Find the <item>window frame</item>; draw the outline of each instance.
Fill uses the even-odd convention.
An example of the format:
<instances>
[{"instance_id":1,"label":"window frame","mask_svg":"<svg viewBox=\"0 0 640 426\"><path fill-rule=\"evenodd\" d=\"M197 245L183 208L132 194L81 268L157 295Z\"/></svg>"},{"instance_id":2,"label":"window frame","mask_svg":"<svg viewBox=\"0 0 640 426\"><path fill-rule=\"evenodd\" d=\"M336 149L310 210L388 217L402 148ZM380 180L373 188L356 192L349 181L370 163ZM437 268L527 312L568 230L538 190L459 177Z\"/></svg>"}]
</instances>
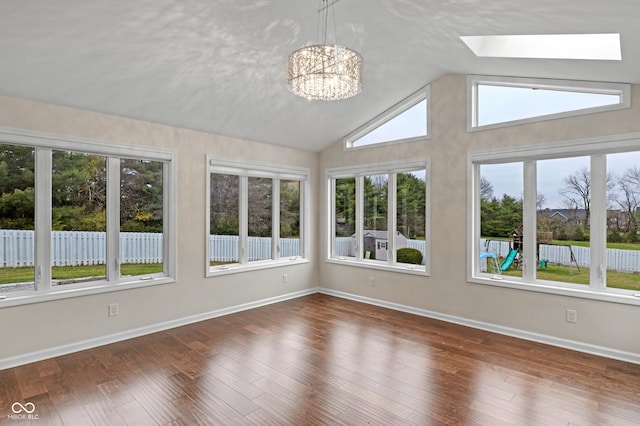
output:
<instances>
[{"instance_id":1,"label":"window frame","mask_svg":"<svg viewBox=\"0 0 640 426\"><path fill-rule=\"evenodd\" d=\"M430 167L430 159L407 161L398 161L364 165L329 168L325 170L327 217L326 251L325 262L331 263L419 275L429 276L431 260L430 198L431 190ZM357 247L363 247L363 223L364 209L363 180L365 176L383 173L389 174L388 195L388 210L387 249L390 254L386 262L364 259L361 250L356 250L354 258L341 257L336 255L335 239L336 228L335 207L336 189L335 180L343 178L356 178L356 221L355 230ZM397 226L396 214L397 208L396 185L396 174L424 169L425 175L425 246L424 265L414 265L397 263L394 237Z\"/></svg>"},{"instance_id":2,"label":"window frame","mask_svg":"<svg viewBox=\"0 0 640 426\"><path fill-rule=\"evenodd\" d=\"M598 270L607 270L606 259L607 234L606 229L606 155L627 152L638 151L640 144L640 132L632 134L564 141L548 144L519 147L498 152L490 150L486 151L470 152L467 158L468 180L468 204L467 223L469 231L467 245L467 281L473 283L567 296L635 305L640 305L640 292L607 287ZM537 176L535 162L541 160L576 157L590 155L591 191L590 284L585 285L542 280L536 278L536 268L525 265L537 265L536 254L536 216ZM524 191L523 204L524 244L524 268L522 277L498 276L481 272L480 251L480 164L497 164L509 162L522 162Z\"/></svg>"},{"instance_id":3,"label":"window frame","mask_svg":"<svg viewBox=\"0 0 640 426\"><path fill-rule=\"evenodd\" d=\"M427 85L391 107L367 122L350 133L343 138L343 147L345 151L364 149L395 144L429 140L431 137L431 106L430 85ZM352 145L361 138L415 106L422 101L426 101L426 135L380 142L359 146Z\"/></svg>"},{"instance_id":4,"label":"window frame","mask_svg":"<svg viewBox=\"0 0 640 426\"><path fill-rule=\"evenodd\" d=\"M212 277L222 275L305 263L309 262L308 255L310 251L309 231L310 191L310 169L266 163L242 161L212 157L207 157L205 235L205 277ZM212 173L220 174L235 175L240 177L239 201L239 216L241 220L239 224L238 263L210 266L211 255L209 242L210 232L211 186L210 177ZM248 249L248 239L247 224L242 221L247 221L248 205L247 182L249 177L270 178L279 183L272 186L272 259L253 261L248 261L247 255ZM281 258L279 249L280 231L279 223L280 219L280 180L296 180L300 182L300 255Z\"/></svg>"},{"instance_id":5,"label":"window frame","mask_svg":"<svg viewBox=\"0 0 640 426\"><path fill-rule=\"evenodd\" d=\"M0 294L0 308L25 304L75 297L176 282L176 261L177 257L176 226L176 204L177 184L176 155L174 151L142 147L117 145L95 140L14 129L0 128L0 141L4 144L34 147L35 163L35 200L34 219L35 225L34 276L35 290L16 290ZM107 223L105 256L106 266L106 278L97 280L66 284L60 287L52 287L51 240L52 236L51 209L52 154L54 150L71 151L86 154L106 156L107 192ZM119 208L120 158L163 162L163 273L125 277L120 276L119 256L120 250L119 244L120 222Z\"/></svg>"},{"instance_id":6,"label":"window frame","mask_svg":"<svg viewBox=\"0 0 640 426\"><path fill-rule=\"evenodd\" d=\"M626 83L595 82L551 79L497 76L475 75L467 75L467 132L472 132L499 128L569 117L622 109L631 108L631 85ZM620 104L608 105L549 114L533 117L483 125L478 125L478 85L490 85L506 87L540 89L616 95L620 95Z\"/></svg>"}]
</instances>

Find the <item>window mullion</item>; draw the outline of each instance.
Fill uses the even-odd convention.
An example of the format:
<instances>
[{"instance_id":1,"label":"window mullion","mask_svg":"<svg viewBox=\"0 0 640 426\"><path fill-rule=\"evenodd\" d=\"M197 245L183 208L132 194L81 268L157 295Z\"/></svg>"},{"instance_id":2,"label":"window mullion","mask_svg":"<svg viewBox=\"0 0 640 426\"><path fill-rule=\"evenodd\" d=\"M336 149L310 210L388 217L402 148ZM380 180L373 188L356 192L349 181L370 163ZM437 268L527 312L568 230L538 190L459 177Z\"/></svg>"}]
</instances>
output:
<instances>
[{"instance_id":1,"label":"window mullion","mask_svg":"<svg viewBox=\"0 0 640 426\"><path fill-rule=\"evenodd\" d=\"M48 291L51 287L52 274L51 270L52 220L51 216L52 206L52 150L43 148L35 148L35 188L37 188L35 200L35 275L34 279L36 291Z\"/></svg>"},{"instance_id":2,"label":"window mullion","mask_svg":"<svg viewBox=\"0 0 640 426\"><path fill-rule=\"evenodd\" d=\"M590 183L591 187L590 220L589 228L590 236L590 286L596 290L601 290L605 288L606 284L605 272L607 267L606 262L606 240L607 232L606 228L607 214L606 198L607 186L606 156L603 154L591 155L591 178Z\"/></svg>"},{"instance_id":3,"label":"window mullion","mask_svg":"<svg viewBox=\"0 0 640 426\"><path fill-rule=\"evenodd\" d=\"M272 240L271 238L272 246L272 259L277 261L280 257L280 179L272 179Z\"/></svg>"},{"instance_id":4,"label":"window mullion","mask_svg":"<svg viewBox=\"0 0 640 426\"><path fill-rule=\"evenodd\" d=\"M106 203L107 217L106 250L106 267L107 280L111 282L119 280L120 276L120 177L120 158L107 157L107 194Z\"/></svg>"},{"instance_id":5,"label":"window mullion","mask_svg":"<svg viewBox=\"0 0 640 426\"><path fill-rule=\"evenodd\" d=\"M523 272L523 279L528 282L532 282L536 279L537 256L537 225L536 221L537 197L537 169L535 160L524 161L523 168L523 183L524 187L523 210L523 255L524 259Z\"/></svg>"},{"instance_id":6,"label":"window mullion","mask_svg":"<svg viewBox=\"0 0 640 426\"><path fill-rule=\"evenodd\" d=\"M364 176L360 175L356 177L356 235L355 254L356 260L361 261L363 260L363 246L364 238L363 240L364 220Z\"/></svg>"},{"instance_id":7,"label":"window mullion","mask_svg":"<svg viewBox=\"0 0 640 426\"><path fill-rule=\"evenodd\" d=\"M388 237L387 242L387 262L394 266L397 262L396 243L397 213L397 206L396 202L397 196L397 173L390 173L388 176L388 183L387 187L388 191L387 196L388 203L387 210Z\"/></svg>"},{"instance_id":8,"label":"window mullion","mask_svg":"<svg viewBox=\"0 0 640 426\"><path fill-rule=\"evenodd\" d=\"M248 263L249 254L248 251L248 176L241 176L240 179L239 204L240 209L239 216L240 214L239 227L239 263L244 264Z\"/></svg>"}]
</instances>

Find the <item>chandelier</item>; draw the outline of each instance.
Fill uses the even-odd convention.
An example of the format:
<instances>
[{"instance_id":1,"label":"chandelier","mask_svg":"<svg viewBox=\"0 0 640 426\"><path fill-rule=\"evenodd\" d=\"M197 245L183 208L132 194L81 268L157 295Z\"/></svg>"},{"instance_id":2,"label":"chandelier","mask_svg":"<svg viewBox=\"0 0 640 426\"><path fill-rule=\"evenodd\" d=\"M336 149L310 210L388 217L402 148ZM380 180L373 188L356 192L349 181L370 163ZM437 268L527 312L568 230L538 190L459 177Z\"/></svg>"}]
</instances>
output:
<instances>
[{"instance_id":1,"label":"chandelier","mask_svg":"<svg viewBox=\"0 0 640 426\"><path fill-rule=\"evenodd\" d=\"M288 88L293 94L312 100L337 100L344 99L354 96L362 91L362 60L361 55L349 48L335 44L326 44L326 36L329 10L337 0L333 0L330 5L327 0L321 0L322 6L319 11L318 24L318 32L322 27L322 43L303 47L291 53L288 60ZM335 15L334 18L334 33L335 31Z\"/></svg>"}]
</instances>

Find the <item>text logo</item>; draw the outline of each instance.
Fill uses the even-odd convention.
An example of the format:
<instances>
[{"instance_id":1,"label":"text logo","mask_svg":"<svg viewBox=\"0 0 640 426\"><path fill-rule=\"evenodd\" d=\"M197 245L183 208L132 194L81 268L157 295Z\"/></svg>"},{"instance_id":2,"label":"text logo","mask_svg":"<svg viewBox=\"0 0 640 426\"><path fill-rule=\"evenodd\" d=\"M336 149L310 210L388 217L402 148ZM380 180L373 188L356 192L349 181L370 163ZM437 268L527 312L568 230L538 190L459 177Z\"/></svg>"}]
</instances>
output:
<instances>
[{"instance_id":1,"label":"text logo","mask_svg":"<svg viewBox=\"0 0 640 426\"><path fill-rule=\"evenodd\" d=\"M25 412L29 414L33 413L35 410L35 404L29 402L23 405L18 402L14 402L16 403L13 403L11 408L12 408L13 413L18 414L22 412Z\"/></svg>"},{"instance_id":2,"label":"text logo","mask_svg":"<svg viewBox=\"0 0 640 426\"><path fill-rule=\"evenodd\" d=\"M39 420L39 415L34 413L36 408L34 403L30 402L23 404L19 402L14 402L11 407L13 414L9 414L7 417L8 419L17 420Z\"/></svg>"}]
</instances>

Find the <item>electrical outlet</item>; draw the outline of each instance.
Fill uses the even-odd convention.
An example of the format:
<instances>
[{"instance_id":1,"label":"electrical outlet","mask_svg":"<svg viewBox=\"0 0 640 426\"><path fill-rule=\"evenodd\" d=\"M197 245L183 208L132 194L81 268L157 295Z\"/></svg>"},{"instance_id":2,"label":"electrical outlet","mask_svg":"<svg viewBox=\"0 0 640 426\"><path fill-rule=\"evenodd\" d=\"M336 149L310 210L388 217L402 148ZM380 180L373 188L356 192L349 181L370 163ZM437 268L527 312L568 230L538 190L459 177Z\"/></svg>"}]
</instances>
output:
<instances>
[{"instance_id":1,"label":"electrical outlet","mask_svg":"<svg viewBox=\"0 0 640 426\"><path fill-rule=\"evenodd\" d=\"M119 307L117 303L113 303L115 304L109 304L108 309L108 316L111 317L118 316L119 314Z\"/></svg>"},{"instance_id":2,"label":"electrical outlet","mask_svg":"<svg viewBox=\"0 0 640 426\"><path fill-rule=\"evenodd\" d=\"M370 287L374 287L375 285L375 278L372 276L370 276L369 279L369 285Z\"/></svg>"},{"instance_id":3,"label":"electrical outlet","mask_svg":"<svg viewBox=\"0 0 640 426\"><path fill-rule=\"evenodd\" d=\"M573 323L577 323L577 311L573 309L567 309L566 312L566 322Z\"/></svg>"},{"instance_id":4,"label":"electrical outlet","mask_svg":"<svg viewBox=\"0 0 640 426\"><path fill-rule=\"evenodd\" d=\"M283 284L289 283L288 282L288 274L283 274L283 276L282 280Z\"/></svg>"}]
</instances>

